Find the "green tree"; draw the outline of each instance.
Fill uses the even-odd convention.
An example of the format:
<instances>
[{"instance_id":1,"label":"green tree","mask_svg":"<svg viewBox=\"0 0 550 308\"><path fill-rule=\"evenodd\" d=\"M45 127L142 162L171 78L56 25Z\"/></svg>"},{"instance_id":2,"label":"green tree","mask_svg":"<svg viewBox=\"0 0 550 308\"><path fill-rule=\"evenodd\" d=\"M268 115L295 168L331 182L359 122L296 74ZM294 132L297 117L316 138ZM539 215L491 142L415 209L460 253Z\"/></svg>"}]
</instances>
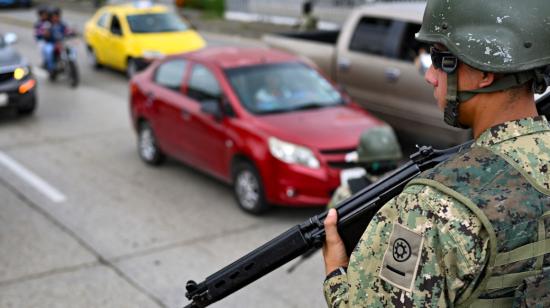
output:
<instances>
[{"instance_id":1,"label":"green tree","mask_svg":"<svg viewBox=\"0 0 550 308\"><path fill-rule=\"evenodd\" d=\"M184 7L188 7L203 10L208 13L211 13L218 16L223 16L224 11L225 9L225 5L224 0L185 0L184 3Z\"/></svg>"}]
</instances>

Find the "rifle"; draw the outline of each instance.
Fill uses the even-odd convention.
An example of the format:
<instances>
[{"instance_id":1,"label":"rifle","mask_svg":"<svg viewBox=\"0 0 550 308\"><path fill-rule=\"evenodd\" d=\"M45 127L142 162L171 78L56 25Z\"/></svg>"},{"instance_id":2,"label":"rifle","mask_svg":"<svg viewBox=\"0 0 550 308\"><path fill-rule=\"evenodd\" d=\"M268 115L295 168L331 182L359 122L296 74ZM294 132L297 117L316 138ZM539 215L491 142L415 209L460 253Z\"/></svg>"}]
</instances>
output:
<instances>
[{"instance_id":1,"label":"rifle","mask_svg":"<svg viewBox=\"0 0 550 308\"><path fill-rule=\"evenodd\" d=\"M186 296L191 302L184 308L203 308L222 299L290 261L302 255L307 255L321 247L324 241L325 233L323 222L327 214L326 210L324 213L314 216L302 223L291 228L260 247L208 277L203 282L197 283L191 279L186 285ZM463 144L444 150L436 150L431 147L421 146L417 152L410 156L410 160L387 176L365 188L336 206L338 214L338 231L346 247L347 254L350 255L366 228L369 222L382 206L400 193L408 182L424 171L432 168L450 158L463 149L470 146L473 141L469 141ZM540 114L544 114L549 118L550 110L550 93L537 100L537 107Z\"/></svg>"}]
</instances>

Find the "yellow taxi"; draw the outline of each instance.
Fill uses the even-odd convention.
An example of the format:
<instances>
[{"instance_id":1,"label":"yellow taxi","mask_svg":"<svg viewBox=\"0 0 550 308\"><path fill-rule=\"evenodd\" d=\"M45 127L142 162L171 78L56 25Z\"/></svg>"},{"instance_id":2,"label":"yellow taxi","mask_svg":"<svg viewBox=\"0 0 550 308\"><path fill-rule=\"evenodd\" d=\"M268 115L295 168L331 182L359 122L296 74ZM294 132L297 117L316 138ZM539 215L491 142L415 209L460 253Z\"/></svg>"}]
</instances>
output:
<instances>
[{"instance_id":1,"label":"yellow taxi","mask_svg":"<svg viewBox=\"0 0 550 308\"><path fill-rule=\"evenodd\" d=\"M137 71L145 67L154 59L173 54L196 50L202 48L206 45L205 41L197 32L193 30L187 22L164 6L151 4L147 2L136 2L131 4L111 5L99 9L96 13L85 25L84 36L87 46L89 62L95 67L108 66L126 72L129 77L133 76Z\"/></svg>"}]
</instances>

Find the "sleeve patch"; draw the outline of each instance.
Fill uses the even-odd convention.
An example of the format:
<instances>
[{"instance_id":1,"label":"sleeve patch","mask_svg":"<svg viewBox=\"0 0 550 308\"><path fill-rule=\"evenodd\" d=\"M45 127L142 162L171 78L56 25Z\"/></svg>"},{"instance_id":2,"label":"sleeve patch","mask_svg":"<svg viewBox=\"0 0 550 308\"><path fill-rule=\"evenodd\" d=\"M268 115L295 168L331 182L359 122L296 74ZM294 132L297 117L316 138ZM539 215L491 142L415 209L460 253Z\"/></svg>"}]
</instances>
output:
<instances>
[{"instance_id":1,"label":"sleeve patch","mask_svg":"<svg viewBox=\"0 0 550 308\"><path fill-rule=\"evenodd\" d=\"M417 272L424 240L422 235L418 234L411 230L397 223L393 225L393 229L388 246L385 252L381 268L378 276L383 280L407 292L411 292Z\"/></svg>"}]
</instances>

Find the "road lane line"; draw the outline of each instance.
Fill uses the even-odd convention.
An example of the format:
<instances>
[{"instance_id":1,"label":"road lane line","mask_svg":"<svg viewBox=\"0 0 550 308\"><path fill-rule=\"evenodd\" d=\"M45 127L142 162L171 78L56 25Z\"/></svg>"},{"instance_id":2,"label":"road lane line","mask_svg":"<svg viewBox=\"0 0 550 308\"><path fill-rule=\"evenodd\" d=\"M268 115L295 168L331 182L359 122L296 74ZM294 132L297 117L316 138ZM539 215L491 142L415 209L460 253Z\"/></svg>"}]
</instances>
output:
<instances>
[{"instance_id":1,"label":"road lane line","mask_svg":"<svg viewBox=\"0 0 550 308\"><path fill-rule=\"evenodd\" d=\"M4 153L0 151L0 163L16 174L21 178L50 199L52 201L56 203L64 202L66 200L66 196L35 174Z\"/></svg>"}]
</instances>

